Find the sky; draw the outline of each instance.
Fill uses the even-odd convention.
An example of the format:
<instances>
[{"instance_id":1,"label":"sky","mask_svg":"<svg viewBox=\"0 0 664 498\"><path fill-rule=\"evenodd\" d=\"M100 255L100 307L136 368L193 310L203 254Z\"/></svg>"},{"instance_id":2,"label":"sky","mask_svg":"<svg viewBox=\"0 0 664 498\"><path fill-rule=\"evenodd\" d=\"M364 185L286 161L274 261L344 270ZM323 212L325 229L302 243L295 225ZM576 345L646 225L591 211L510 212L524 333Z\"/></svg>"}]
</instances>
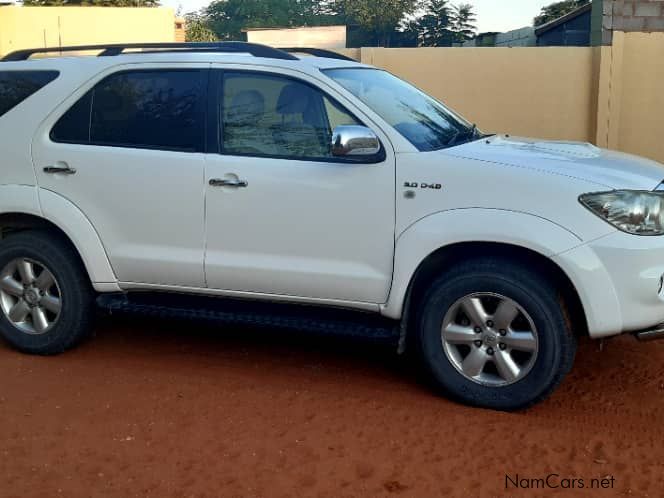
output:
<instances>
[{"instance_id":1,"label":"sky","mask_svg":"<svg viewBox=\"0 0 664 498\"><path fill-rule=\"evenodd\" d=\"M477 22L478 32L496 31L500 32L532 25L532 20L540 11L543 6L551 3L555 0L452 0L452 3L469 3L474 6L478 17ZM198 10L208 4L211 0L162 0L162 4L177 9L181 6L184 13Z\"/></svg>"}]
</instances>

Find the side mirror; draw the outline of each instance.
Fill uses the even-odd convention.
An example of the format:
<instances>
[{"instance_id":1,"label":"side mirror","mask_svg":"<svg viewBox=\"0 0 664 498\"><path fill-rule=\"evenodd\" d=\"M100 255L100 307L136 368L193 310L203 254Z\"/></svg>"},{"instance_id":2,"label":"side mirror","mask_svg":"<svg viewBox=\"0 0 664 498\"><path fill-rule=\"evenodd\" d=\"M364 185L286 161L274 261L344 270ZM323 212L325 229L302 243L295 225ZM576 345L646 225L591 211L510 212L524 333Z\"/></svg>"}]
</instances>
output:
<instances>
[{"instance_id":1,"label":"side mirror","mask_svg":"<svg viewBox=\"0 0 664 498\"><path fill-rule=\"evenodd\" d=\"M381 150L381 144L376 134L370 129L363 126L349 125L347 126L339 126L334 129L332 138L331 151L333 156L338 157L345 157L350 156L354 157L371 156L377 156Z\"/></svg>"}]
</instances>

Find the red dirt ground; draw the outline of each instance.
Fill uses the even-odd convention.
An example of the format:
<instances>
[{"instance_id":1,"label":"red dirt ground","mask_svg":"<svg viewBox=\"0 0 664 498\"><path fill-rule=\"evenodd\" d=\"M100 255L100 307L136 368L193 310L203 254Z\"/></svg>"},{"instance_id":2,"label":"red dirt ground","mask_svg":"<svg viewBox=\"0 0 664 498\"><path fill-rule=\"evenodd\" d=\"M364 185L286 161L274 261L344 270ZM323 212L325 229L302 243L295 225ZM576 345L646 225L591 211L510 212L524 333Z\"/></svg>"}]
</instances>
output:
<instances>
[{"instance_id":1,"label":"red dirt ground","mask_svg":"<svg viewBox=\"0 0 664 498\"><path fill-rule=\"evenodd\" d=\"M0 344L0 496L5 497L282 497L341 497L564 496L664 496L664 449L661 442L664 417L664 343L642 344L627 336L608 342L602 353L597 342L582 341L574 370L551 399L523 413L507 414L465 407L437 396L418 380L416 369L384 347L340 338L315 338L267 330L218 330L193 322L152 321L116 317L102 319L95 339L66 354L49 358L24 356ZM564 478L583 478L585 489L506 489L506 473L515 478L540 478L554 472ZM613 476L613 489L590 489L591 479Z\"/></svg>"}]
</instances>

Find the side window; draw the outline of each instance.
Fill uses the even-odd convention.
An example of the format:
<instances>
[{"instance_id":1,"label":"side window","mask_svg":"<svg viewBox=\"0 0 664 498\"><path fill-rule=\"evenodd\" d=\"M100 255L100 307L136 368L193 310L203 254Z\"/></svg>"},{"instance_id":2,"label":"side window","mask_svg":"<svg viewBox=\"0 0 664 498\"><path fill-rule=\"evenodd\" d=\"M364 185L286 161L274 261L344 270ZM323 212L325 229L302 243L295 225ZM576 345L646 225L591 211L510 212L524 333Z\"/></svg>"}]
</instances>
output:
<instances>
[{"instance_id":1,"label":"side window","mask_svg":"<svg viewBox=\"0 0 664 498\"><path fill-rule=\"evenodd\" d=\"M309 85L290 78L257 73L224 71L221 106L222 151L226 154L270 156L303 159L319 159L332 158L330 147L333 128L343 124L361 124L351 114L319 90Z\"/></svg>"},{"instance_id":2,"label":"side window","mask_svg":"<svg viewBox=\"0 0 664 498\"><path fill-rule=\"evenodd\" d=\"M56 71L0 71L0 117L55 79L60 74Z\"/></svg>"},{"instance_id":3,"label":"side window","mask_svg":"<svg viewBox=\"0 0 664 498\"><path fill-rule=\"evenodd\" d=\"M136 148L148 148L181 151L203 151L204 144L206 71L202 70L151 70L122 72L110 76L99 83L62 116L51 131L51 137L54 141L63 142Z\"/></svg>"},{"instance_id":4,"label":"side window","mask_svg":"<svg viewBox=\"0 0 664 498\"><path fill-rule=\"evenodd\" d=\"M51 139L57 142L89 144L90 140L90 126L91 110L93 91L91 90L80 99L62 116L51 131Z\"/></svg>"}]
</instances>

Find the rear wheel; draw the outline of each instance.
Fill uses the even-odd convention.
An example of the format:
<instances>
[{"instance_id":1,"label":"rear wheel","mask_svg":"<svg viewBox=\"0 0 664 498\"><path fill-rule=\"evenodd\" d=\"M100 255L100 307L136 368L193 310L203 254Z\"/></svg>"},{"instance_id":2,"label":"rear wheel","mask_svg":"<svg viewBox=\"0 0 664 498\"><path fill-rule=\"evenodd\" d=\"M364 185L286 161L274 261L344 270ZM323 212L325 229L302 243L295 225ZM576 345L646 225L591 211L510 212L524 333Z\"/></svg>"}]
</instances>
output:
<instances>
[{"instance_id":1,"label":"rear wheel","mask_svg":"<svg viewBox=\"0 0 664 498\"><path fill-rule=\"evenodd\" d=\"M421 310L418 334L420 350L426 366L437 384L458 399L473 405L504 410L523 408L545 398L561 381L571 368L576 349L576 340L571 332L555 288L546 278L511 261L487 258L466 262L443 275L434 283L427 294Z\"/></svg>"},{"instance_id":2,"label":"rear wheel","mask_svg":"<svg viewBox=\"0 0 664 498\"><path fill-rule=\"evenodd\" d=\"M62 352L72 347L89 334L92 326L94 294L87 276L78 256L67 242L46 232L30 231L11 235L0 242L0 335L14 347L25 352L37 354L53 354Z\"/></svg>"}]
</instances>

